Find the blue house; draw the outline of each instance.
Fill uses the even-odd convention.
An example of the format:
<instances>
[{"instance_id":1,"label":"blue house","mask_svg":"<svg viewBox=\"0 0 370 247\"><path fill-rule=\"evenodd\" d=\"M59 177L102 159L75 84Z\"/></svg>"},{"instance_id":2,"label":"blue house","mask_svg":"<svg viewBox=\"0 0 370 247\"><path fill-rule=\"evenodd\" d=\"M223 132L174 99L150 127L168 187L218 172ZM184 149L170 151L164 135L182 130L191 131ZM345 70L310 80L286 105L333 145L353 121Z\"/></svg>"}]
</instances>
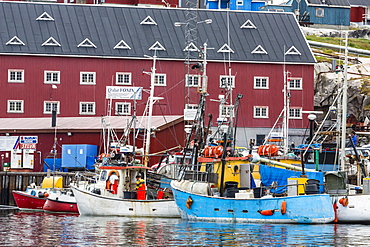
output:
<instances>
[{"instance_id":1,"label":"blue house","mask_svg":"<svg viewBox=\"0 0 370 247\"><path fill-rule=\"evenodd\" d=\"M265 1L261 0L260 1L256 0L206 0L206 8L209 9L225 9L236 10L255 11L259 11L259 8L265 5L266 3Z\"/></svg>"},{"instance_id":2,"label":"blue house","mask_svg":"<svg viewBox=\"0 0 370 247\"><path fill-rule=\"evenodd\" d=\"M291 0L283 5L268 5L261 7L261 10L266 11L278 11L291 12L295 13L297 19L301 25L307 25L317 27L335 28L339 26L346 29L350 26L350 3L346 0Z\"/></svg>"}]
</instances>

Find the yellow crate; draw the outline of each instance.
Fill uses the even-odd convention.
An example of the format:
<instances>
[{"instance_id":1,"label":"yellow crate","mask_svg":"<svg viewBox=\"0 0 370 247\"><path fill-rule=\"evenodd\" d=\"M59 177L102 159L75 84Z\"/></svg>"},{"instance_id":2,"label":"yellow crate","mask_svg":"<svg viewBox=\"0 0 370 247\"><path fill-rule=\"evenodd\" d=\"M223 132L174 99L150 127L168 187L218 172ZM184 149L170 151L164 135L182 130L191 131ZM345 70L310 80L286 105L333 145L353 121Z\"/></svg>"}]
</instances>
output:
<instances>
[{"instance_id":1,"label":"yellow crate","mask_svg":"<svg viewBox=\"0 0 370 247\"><path fill-rule=\"evenodd\" d=\"M302 178L294 177L290 177L292 178L288 178L288 180L293 180L297 181L298 187L298 192L299 196L301 194L305 194L305 186L307 182L308 178Z\"/></svg>"}]
</instances>

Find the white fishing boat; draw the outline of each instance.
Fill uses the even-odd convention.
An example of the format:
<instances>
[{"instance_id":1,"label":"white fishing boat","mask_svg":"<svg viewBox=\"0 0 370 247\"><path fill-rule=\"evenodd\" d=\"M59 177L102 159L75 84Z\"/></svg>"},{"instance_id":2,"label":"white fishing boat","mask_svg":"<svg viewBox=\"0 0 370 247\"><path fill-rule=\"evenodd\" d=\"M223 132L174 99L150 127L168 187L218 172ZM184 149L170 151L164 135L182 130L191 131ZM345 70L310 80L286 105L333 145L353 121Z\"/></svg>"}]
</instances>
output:
<instances>
[{"instance_id":1,"label":"white fishing boat","mask_svg":"<svg viewBox=\"0 0 370 247\"><path fill-rule=\"evenodd\" d=\"M88 185L83 189L71 186L78 205L79 213L82 215L109 216L125 216L148 217L179 217L179 213L175 204L174 200L167 195L165 191L146 187L147 172L150 168L139 166L130 165L124 166L123 165L111 166L107 165L99 166L100 174L95 184ZM118 179L112 181L111 177L114 172ZM138 180L138 176L140 174L140 180Z\"/></svg>"},{"instance_id":2,"label":"white fishing boat","mask_svg":"<svg viewBox=\"0 0 370 247\"><path fill-rule=\"evenodd\" d=\"M366 168L358 158L358 167L357 172L358 178L358 182L361 182L361 177L364 177L361 190L357 189L358 193L350 193L351 191L348 186L345 194L341 193L333 194L332 198L336 215L335 221L339 223L370 223L370 182ZM348 32L345 32L345 40L346 44L345 55L345 60L343 74L343 79L342 108L341 137L341 149L345 151L346 141L348 134L346 126L347 106L348 99L347 90L348 84L347 80L348 58ZM339 171L344 171L346 159L345 152L341 151L340 154L340 160ZM354 147L355 153L357 149Z\"/></svg>"},{"instance_id":3,"label":"white fishing boat","mask_svg":"<svg viewBox=\"0 0 370 247\"><path fill-rule=\"evenodd\" d=\"M131 146L126 143L127 138L123 141L110 138L110 134L108 134L108 147L100 157L98 169L100 173L95 183L87 185L83 188L79 187L71 186L77 202L80 215L113 216L161 217L179 217L179 213L171 193L166 189L159 186L160 182L154 183L149 171L148 162L151 131L151 121L153 105L157 97L154 97L154 92L156 56L156 49L153 58L153 66L150 73L151 79L151 88L150 95L148 99L148 111L146 133L144 145L144 154L140 153L142 160L136 158L138 151L135 145ZM128 136L131 128L129 125L127 133ZM135 112L132 123L135 123ZM112 132L109 128L108 133ZM135 131L135 124L133 128Z\"/></svg>"}]
</instances>

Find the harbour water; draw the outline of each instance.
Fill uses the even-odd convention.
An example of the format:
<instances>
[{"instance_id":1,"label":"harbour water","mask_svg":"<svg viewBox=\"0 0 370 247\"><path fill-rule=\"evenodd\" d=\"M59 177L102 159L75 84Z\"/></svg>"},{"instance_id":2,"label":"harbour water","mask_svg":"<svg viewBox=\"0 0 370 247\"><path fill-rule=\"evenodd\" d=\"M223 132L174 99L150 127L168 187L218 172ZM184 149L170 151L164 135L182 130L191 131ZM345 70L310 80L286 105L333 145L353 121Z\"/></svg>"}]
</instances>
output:
<instances>
[{"instance_id":1,"label":"harbour water","mask_svg":"<svg viewBox=\"0 0 370 247\"><path fill-rule=\"evenodd\" d=\"M370 225L352 224L299 225L293 224L251 224L229 223L199 222L189 222L182 219L106 217L84 217L76 215L52 214L40 212L24 212L8 210L0 210L0 246L368 246L370 241Z\"/></svg>"}]
</instances>

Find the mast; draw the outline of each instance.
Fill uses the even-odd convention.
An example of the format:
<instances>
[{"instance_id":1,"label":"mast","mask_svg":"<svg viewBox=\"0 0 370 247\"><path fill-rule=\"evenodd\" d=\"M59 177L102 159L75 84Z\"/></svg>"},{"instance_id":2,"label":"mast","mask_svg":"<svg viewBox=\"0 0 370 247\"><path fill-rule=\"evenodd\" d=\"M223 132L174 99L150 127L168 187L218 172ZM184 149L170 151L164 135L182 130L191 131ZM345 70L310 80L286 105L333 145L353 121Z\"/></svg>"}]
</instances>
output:
<instances>
[{"instance_id":1,"label":"mast","mask_svg":"<svg viewBox=\"0 0 370 247\"><path fill-rule=\"evenodd\" d=\"M145 150L144 151L144 166L148 166L149 160L150 143L151 133L151 123L152 119L153 105L155 101L154 94L156 70L156 58L157 60L156 51L158 50L154 50L154 56L152 57L153 61L153 65L151 68L151 72L148 73L143 71L143 73L150 74L151 78L150 95L148 99L149 108L148 111L147 127L146 132L146 137L144 145Z\"/></svg>"},{"instance_id":2,"label":"mast","mask_svg":"<svg viewBox=\"0 0 370 247\"><path fill-rule=\"evenodd\" d=\"M348 32L344 32L345 36L345 58L343 75L342 104L342 111L341 138L341 150L339 171L343 171L345 167L345 154L346 138L347 134L346 130L347 114L347 103L348 99L347 90L348 85L347 80L348 57Z\"/></svg>"},{"instance_id":3,"label":"mast","mask_svg":"<svg viewBox=\"0 0 370 247\"><path fill-rule=\"evenodd\" d=\"M288 152L288 138L289 120L289 114L290 98L290 94L288 91L288 78L287 74L290 72L286 71L285 58L285 53L284 55L284 67L283 65L284 71L284 86L283 90L284 96L284 109L283 128L283 153L285 156Z\"/></svg>"}]
</instances>

